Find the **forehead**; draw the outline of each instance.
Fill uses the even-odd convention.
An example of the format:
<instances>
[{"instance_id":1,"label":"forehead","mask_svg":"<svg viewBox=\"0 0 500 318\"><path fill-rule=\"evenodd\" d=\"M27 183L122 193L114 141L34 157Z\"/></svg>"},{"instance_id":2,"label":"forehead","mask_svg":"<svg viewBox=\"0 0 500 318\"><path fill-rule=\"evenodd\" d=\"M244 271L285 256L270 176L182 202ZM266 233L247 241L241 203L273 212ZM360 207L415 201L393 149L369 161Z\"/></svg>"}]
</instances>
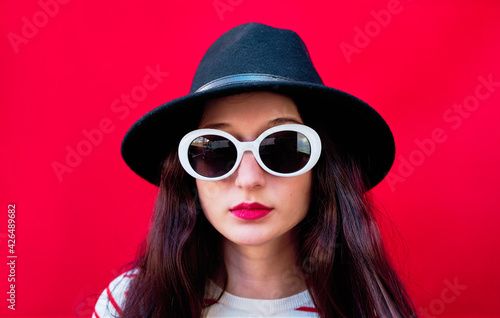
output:
<instances>
[{"instance_id":1,"label":"forehead","mask_svg":"<svg viewBox=\"0 0 500 318\"><path fill-rule=\"evenodd\" d=\"M213 125L221 123L233 125L240 123L258 123L261 121L267 121L279 118L293 118L300 122L300 116L294 102L290 97L275 93L269 92L250 92L211 100L206 104L201 121L200 126Z\"/></svg>"}]
</instances>

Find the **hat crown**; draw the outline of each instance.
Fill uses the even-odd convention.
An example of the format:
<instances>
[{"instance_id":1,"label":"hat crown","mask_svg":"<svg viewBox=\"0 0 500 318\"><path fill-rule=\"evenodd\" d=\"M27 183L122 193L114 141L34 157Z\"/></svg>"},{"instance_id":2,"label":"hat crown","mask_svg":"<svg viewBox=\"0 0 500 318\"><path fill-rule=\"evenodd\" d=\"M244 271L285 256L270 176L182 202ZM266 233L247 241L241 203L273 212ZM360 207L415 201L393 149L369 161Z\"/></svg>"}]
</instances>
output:
<instances>
[{"instance_id":1,"label":"hat crown","mask_svg":"<svg viewBox=\"0 0 500 318\"><path fill-rule=\"evenodd\" d=\"M230 76L246 74L261 74L273 76L295 81L323 84L322 80L314 67L305 44L295 32L288 30L280 29L257 23L249 23L235 27L224 34L212 44L205 54L198 67L194 77L190 92L193 93L208 83Z\"/></svg>"},{"instance_id":2,"label":"hat crown","mask_svg":"<svg viewBox=\"0 0 500 318\"><path fill-rule=\"evenodd\" d=\"M203 113L203 106L208 101L216 98L253 91L269 91L288 96L295 100L300 114L314 125L324 128L322 137L331 138L341 148L359 161L363 174L367 176L370 188L380 182L391 168L395 155L395 147L392 133L382 117L371 107L352 95L324 85L313 65L305 44L295 32L271 27L256 22L235 27L224 34L208 49L199 65L193 80L190 94L170 101L152 110L139 119L128 131L122 143L122 155L126 163L139 175L153 184L159 184L164 160L178 147L178 142L188 131L196 128Z\"/></svg>"}]
</instances>

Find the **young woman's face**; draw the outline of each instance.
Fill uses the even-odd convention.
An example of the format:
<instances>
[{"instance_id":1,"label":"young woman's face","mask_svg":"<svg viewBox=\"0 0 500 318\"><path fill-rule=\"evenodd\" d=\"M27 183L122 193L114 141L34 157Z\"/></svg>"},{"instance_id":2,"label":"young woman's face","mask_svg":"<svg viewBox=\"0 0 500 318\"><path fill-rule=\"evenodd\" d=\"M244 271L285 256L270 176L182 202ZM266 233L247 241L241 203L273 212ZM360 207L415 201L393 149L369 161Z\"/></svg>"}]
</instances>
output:
<instances>
[{"instance_id":1,"label":"young woman's face","mask_svg":"<svg viewBox=\"0 0 500 318\"><path fill-rule=\"evenodd\" d=\"M275 240L290 239L291 230L307 215L311 193L312 171L293 177L280 177L269 174L260 167L251 152L246 152L237 170L230 176L225 179L217 181L196 180L200 200L204 213L209 221L225 238L238 245L258 246ZM255 92L212 100L207 104L199 128L213 128L226 131L241 141L253 141L268 128L282 124L303 123L294 101L288 97L268 92Z\"/></svg>"}]
</instances>

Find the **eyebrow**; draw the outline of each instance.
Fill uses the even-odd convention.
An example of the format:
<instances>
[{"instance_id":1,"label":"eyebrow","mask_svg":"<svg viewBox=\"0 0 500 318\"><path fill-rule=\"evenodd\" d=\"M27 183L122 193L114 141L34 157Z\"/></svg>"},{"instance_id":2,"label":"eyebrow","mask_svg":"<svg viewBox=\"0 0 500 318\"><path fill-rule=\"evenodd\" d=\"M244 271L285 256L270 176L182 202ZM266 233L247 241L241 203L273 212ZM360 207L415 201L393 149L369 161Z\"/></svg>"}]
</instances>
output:
<instances>
[{"instance_id":1,"label":"eyebrow","mask_svg":"<svg viewBox=\"0 0 500 318\"><path fill-rule=\"evenodd\" d=\"M288 123L304 124L301 121L295 118L291 117L280 117L269 121L267 126L271 127ZM214 123L206 125L204 125L199 128L207 128L218 129L227 128L231 126L229 123L221 122L219 123Z\"/></svg>"},{"instance_id":2,"label":"eyebrow","mask_svg":"<svg viewBox=\"0 0 500 318\"><path fill-rule=\"evenodd\" d=\"M206 125L201 126L200 128L203 129L211 128L212 129L220 129L225 128L231 126L227 123L223 123L223 122L221 123L214 123Z\"/></svg>"},{"instance_id":3,"label":"eyebrow","mask_svg":"<svg viewBox=\"0 0 500 318\"><path fill-rule=\"evenodd\" d=\"M304 124L301 121L295 118L291 117L280 117L269 121L269 126L274 126L283 124L288 123Z\"/></svg>"}]
</instances>

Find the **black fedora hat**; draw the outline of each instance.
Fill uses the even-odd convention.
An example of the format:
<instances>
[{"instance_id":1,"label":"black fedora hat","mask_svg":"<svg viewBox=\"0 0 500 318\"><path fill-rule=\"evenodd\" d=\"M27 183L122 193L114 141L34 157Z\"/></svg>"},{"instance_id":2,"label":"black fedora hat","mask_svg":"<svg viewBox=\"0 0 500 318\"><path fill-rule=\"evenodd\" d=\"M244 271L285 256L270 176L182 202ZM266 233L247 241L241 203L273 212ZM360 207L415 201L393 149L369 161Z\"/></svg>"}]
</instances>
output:
<instances>
[{"instance_id":1,"label":"black fedora hat","mask_svg":"<svg viewBox=\"0 0 500 318\"><path fill-rule=\"evenodd\" d=\"M325 86L313 65L305 44L295 32L288 30L275 28L257 23L248 23L233 28L217 39L206 52L197 69L189 94L166 103L150 111L136 122L125 135L121 148L122 156L129 167L140 176L158 186L160 179L161 164L171 151L176 151L180 139L188 132L196 128L201 116L204 103L210 99L252 91L270 91L287 95L302 102L297 103L300 114L307 113L328 128L328 137L332 138L360 161L363 171L367 176L371 187L380 182L388 172L394 161L395 149L393 136L388 126L381 116L366 103L351 95L336 89Z\"/></svg>"}]
</instances>

